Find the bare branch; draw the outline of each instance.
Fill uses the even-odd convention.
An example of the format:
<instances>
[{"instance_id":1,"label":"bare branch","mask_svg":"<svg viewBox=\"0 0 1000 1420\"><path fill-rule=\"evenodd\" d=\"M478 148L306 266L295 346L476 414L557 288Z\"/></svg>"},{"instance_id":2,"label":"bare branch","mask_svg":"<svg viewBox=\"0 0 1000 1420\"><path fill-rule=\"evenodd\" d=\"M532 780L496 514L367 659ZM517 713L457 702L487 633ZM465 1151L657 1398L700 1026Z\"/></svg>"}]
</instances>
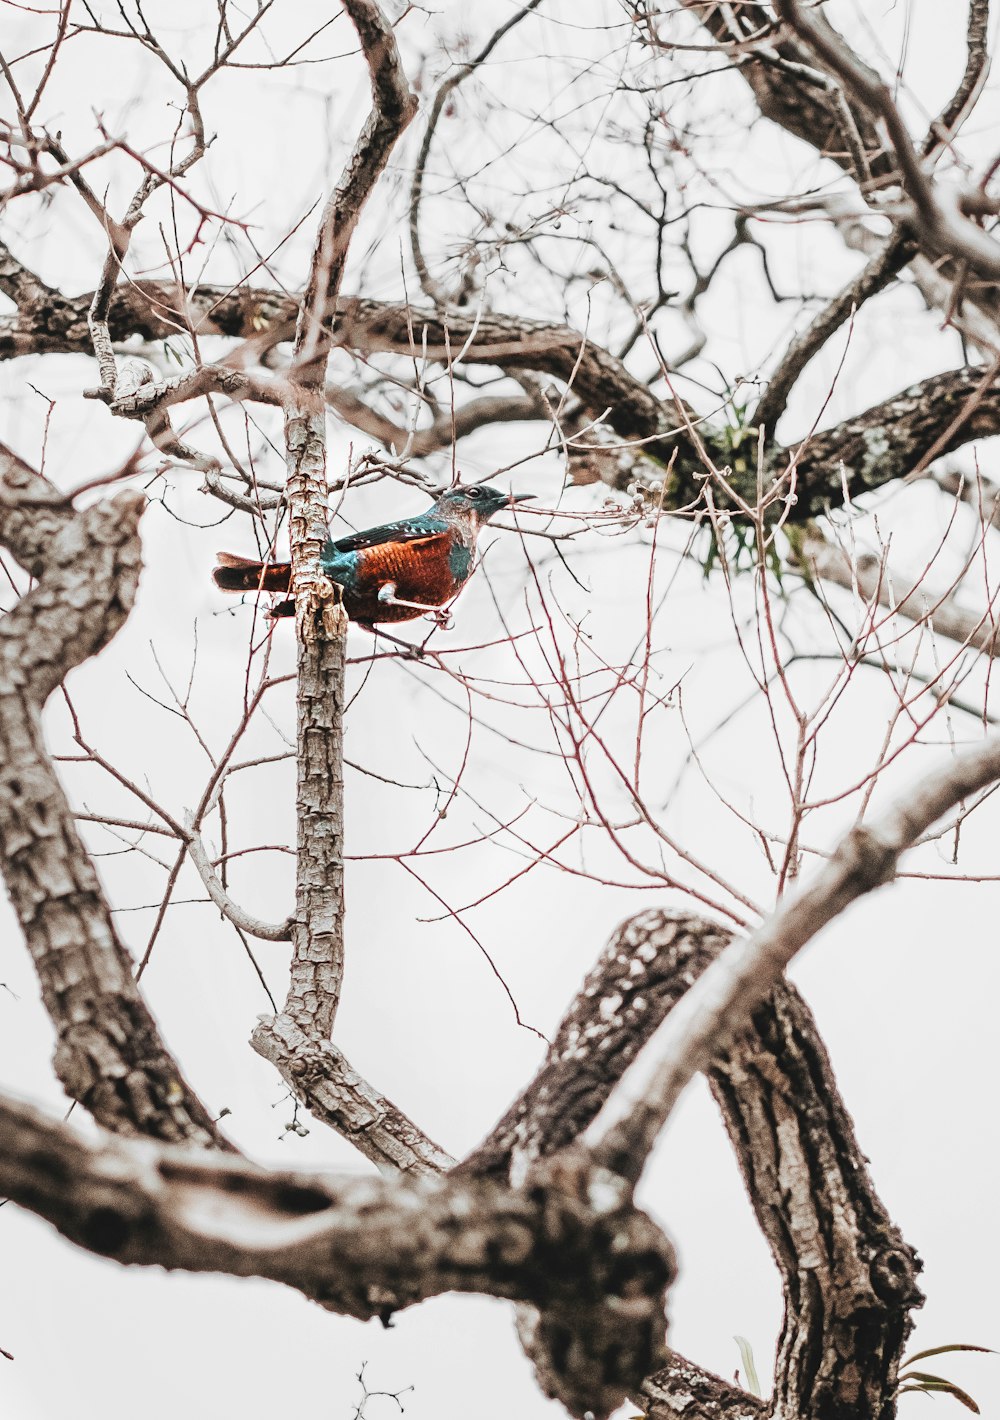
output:
<instances>
[{"instance_id":1,"label":"bare branch","mask_svg":"<svg viewBox=\"0 0 1000 1420\"><path fill-rule=\"evenodd\" d=\"M752 90L763 115L789 131L852 174L856 172L855 148L859 139L864 153L864 166L876 180L887 181L893 174L892 160L880 138L872 116L863 105L858 104L851 92L839 95L816 70L810 49L789 35L776 44L765 41L753 43L738 70ZM680 0L724 48L734 38L728 17L732 9L716 0ZM737 9L742 34L749 33L755 21ZM845 132L845 102L850 114L850 132ZM821 13L816 22L830 28Z\"/></svg>"},{"instance_id":2,"label":"bare branch","mask_svg":"<svg viewBox=\"0 0 1000 1420\"><path fill-rule=\"evenodd\" d=\"M327 384L324 394L328 405L350 424L376 439L387 448L394 448L399 458L420 458L444 448L478 429L497 423L535 420L544 416L544 402L530 395L492 396L471 399L451 413L437 416L430 426L409 431L381 414L349 390Z\"/></svg>"},{"instance_id":3,"label":"bare branch","mask_svg":"<svg viewBox=\"0 0 1000 1420\"><path fill-rule=\"evenodd\" d=\"M673 1252L660 1232L612 1183L575 1156L536 1170L529 1190L518 1192L484 1179L342 1177L269 1172L235 1160L104 1137L86 1143L67 1128L7 1099L0 1100L0 1190L45 1218L81 1246L124 1263L263 1277L290 1285L333 1311L386 1320L394 1310L448 1291L481 1292L538 1306L551 1358L549 1372L559 1396L575 1415L609 1415L665 1357L662 1339L664 1292L674 1273Z\"/></svg>"},{"instance_id":4,"label":"bare branch","mask_svg":"<svg viewBox=\"0 0 1000 1420\"><path fill-rule=\"evenodd\" d=\"M298 647L297 736L298 772L296 905L292 929L293 957L286 1013L318 1039L329 1037L339 997L343 962L343 774L342 753L346 619L319 567L319 553L326 536L327 494L325 415L322 394L332 337L326 314L336 304L349 242L363 206L417 105L406 84L393 33L375 0L343 0L369 65L373 106L340 181L324 207L297 326L292 367L293 394L286 406L287 494Z\"/></svg>"},{"instance_id":5,"label":"bare branch","mask_svg":"<svg viewBox=\"0 0 1000 1420\"><path fill-rule=\"evenodd\" d=\"M447 305L453 298L431 273L426 263L419 238L419 218L427 160L441 113L450 95L485 62L503 37L539 6L541 0L530 1L497 28L476 55L447 78L439 87L435 95L424 136L414 167L410 193L409 218L410 249L422 289L429 299L441 306Z\"/></svg>"},{"instance_id":6,"label":"bare branch","mask_svg":"<svg viewBox=\"0 0 1000 1420\"><path fill-rule=\"evenodd\" d=\"M852 830L806 887L792 895L760 929L734 944L708 969L667 1020L632 1070L647 1075L649 1061L657 1060L651 1080L644 1081L642 1099L633 1098L638 1080L625 1078L618 1094L592 1127L595 1155L610 1168L636 1179L679 1094L697 1071L708 1068L728 1045L801 947L857 898L893 880L900 856L950 809L1000 777L1000 738L990 737L975 749L956 753L945 765L928 774L879 818Z\"/></svg>"},{"instance_id":7,"label":"bare branch","mask_svg":"<svg viewBox=\"0 0 1000 1420\"><path fill-rule=\"evenodd\" d=\"M935 185L923 167L901 115L886 85L858 57L814 8L804 8L799 0L774 0L778 13L810 46L825 64L838 76L854 97L883 121L896 156L903 185L915 208L914 217L908 223L926 246L939 255L948 255L968 262L972 270L995 281L1000 275L1000 246L969 218L968 197L956 201ZM981 213L991 209L982 205L976 209Z\"/></svg>"},{"instance_id":8,"label":"bare branch","mask_svg":"<svg viewBox=\"0 0 1000 1420\"><path fill-rule=\"evenodd\" d=\"M382 1170L389 1173L435 1174L447 1172L455 1162L409 1118L358 1074L330 1041L319 1039L302 1029L286 1013L275 1017L262 1017L251 1038L254 1049L275 1065L289 1086L314 1117L332 1127Z\"/></svg>"},{"instance_id":9,"label":"bare branch","mask_svg":"<svg viewBox=\"0 0 1000 1420\"><path fill-rule=\"evenodd\" d=\"M788 510L788 521L803 522L843 503L845 482L853 497L909 474L931 447L937 456L1000 431L1000 391L983 387L982 371L968 368L938 374L812 437L796 454L796 504ZM598 416L610 411L609 422L623 438L642 440L641 448L668 465L676 447L668 508L700 501L704 470L676 408L661 401L610 354L566 327L496 314L483 315L477 325L468 313L451 311L447 327L456 346L473 338L463 357L470 364L490 364L506 370L538 370L572 382L573 393ZM342 297L336 305L335 344L362 351L422 355L425 341L427 358L447 359L449 341L439 315L389 303ZM213 313L205 319L208 332L243 334L250 330L256 313L284 295L259 291L211 295L211 288L199 288L193 298ZM172 308L172 289L153 287L157 305L141 314L134 308L135 292L122 291L119 328L113 306L109 327L116 339L136 331L158 336L174 328L153 311ZM28 316L31 330L40 330L50 318L77 331L86 349L86 327L70 322L70 312L39 309ZM722 465L728 456L702 424L699 435ZM792 449L770 449L769 464L780 472L787 465ZM744 481L732 480L755 504L758 496L755 470ZM604 466L617 483L628 481L611 459Z\"/></svg>"},{"instance_id":10,"label":"bare branch","mask_svg":"<svg viewBox=\"0 0 1000 1420\"><path fill-rule=\"evenodd\" d=\"M956 91L937 119L931 124L924 148L925 156L933 156L936 151L951 144L974 106L989 74L990 60L988 46L989 0L969 0L967 27L967 58L966 67Z\"/></svg>"},{"instance_id":11,"label":"bare branch","mask_svg":"<svg viewBox=\"0 0 1000 1420\"><path fill-rule=\"evenodd\" d=\"M217 906L222 914L238 928L257 938L273 941L289 941L291 936L290 924L286 922L275 924L262 921L240 907L225 890L212 866L200 835L188 823L189 836L186 841L188 855L199 874L212 902Z\"/></svg>"},{"instance_id":12,"label":"bare branch","mask_svg":"<svg viewBox=\"0 0 1000 1420\"><path fill-rule=\"evenodd\" d=\"M870 260L862 272L816 315L806 330L794 339L785 351L753 415L754 421L771 434L784 410L790 393L807 365L819 352L836 331L869 299L888 286L912 256L911 244L898 231Z\"/></svg>"},{"instance_id":13,"label":"bare branch","mask_svg":"<svg viewBox=\"0 0 1000 1420\"><path fill-rule=\"evenodd\" d=\"M995 602L979 613L961 603L954 592L938 595L928 586L926 575L912 576L887 569L882 559L872 553L864 553L852 558L848 552L812 529L804 540L802 554L806 568L816 577L861 595L870 603L877 603L913 621L929 623L935 633L964 645L969 645L991 658L1000 654L1000 629Z\"/></svg>"}]
</instances>

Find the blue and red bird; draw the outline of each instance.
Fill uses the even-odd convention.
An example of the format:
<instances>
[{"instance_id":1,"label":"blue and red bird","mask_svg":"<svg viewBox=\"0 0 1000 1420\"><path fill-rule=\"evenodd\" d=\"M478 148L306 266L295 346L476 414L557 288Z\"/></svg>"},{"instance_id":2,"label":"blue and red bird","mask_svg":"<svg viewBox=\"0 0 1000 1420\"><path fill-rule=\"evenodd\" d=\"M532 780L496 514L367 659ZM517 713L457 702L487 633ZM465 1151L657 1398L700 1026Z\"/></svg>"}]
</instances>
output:
<instances>
[{"instance_id":1,"label":"blue and red bird","mask_svg":"<svg viewBox=\"0 0 1000 1420\"><path fill-rule=\"evenodd\" d=\"M535 495L509 494L485 483L449 489L422 514L325 542L319 558L324 574L342 589L343 605L350 620L366 625L409 620L442 607L460 591L472 572L478 532L496 512ZM219 552L213 579L222 590L241 592L287 592L291 583L290 562L263 562ZM294 614L294 603L286 600L275 609L276 616Z\"/></svg>"}]
</instances>

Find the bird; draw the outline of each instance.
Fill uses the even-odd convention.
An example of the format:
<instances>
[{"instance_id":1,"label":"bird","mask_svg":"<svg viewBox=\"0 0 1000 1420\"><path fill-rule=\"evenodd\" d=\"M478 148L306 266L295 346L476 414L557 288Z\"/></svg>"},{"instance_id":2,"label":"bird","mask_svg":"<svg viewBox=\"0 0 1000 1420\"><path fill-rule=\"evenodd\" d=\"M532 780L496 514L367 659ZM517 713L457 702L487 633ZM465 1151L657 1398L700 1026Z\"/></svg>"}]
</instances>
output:
<instances>
[{"instance_id":1,"label":"bird","mask_svg":"<svg viewBox=\"0 0 1000 1420\"><path fill-rule=\"evenodd\" d=\"M368 628L377 623L408 621L427 613L441 615L440 609L460 591L472 572L478 533L497 511L535 496L529 493L510 494L488 484L473 484L447 489L422 514L326 541L320 551L321 572L341 588L343 606L349 619ZM265 562L219 551L213 577L220 589L233 592L288 592L291 579L291 562ZM274 616L294 614L294 600L285 600L273 609Z\"/></svg>"}]
</instances>

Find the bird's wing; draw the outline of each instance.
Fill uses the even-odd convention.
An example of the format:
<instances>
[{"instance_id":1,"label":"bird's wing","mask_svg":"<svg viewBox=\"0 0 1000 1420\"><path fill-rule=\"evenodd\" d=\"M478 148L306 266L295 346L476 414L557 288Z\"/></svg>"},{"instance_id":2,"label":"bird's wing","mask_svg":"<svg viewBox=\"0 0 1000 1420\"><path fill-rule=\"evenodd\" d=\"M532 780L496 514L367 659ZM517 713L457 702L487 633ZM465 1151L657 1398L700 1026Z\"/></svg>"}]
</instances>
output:
<instances>
[{"instance_id":1,"label":"bird's wing","mask_svg":"<svg viewBox=\"0 0 1000 1420\"><path fill-rule=\"evenodd\" d=\"M394 542L412 543L418 540L439 537L448 531L448 524L442 519L420 516L382 525L333 540L327 545L335 552L350 552Z\"/></svg>"}]
</instances>

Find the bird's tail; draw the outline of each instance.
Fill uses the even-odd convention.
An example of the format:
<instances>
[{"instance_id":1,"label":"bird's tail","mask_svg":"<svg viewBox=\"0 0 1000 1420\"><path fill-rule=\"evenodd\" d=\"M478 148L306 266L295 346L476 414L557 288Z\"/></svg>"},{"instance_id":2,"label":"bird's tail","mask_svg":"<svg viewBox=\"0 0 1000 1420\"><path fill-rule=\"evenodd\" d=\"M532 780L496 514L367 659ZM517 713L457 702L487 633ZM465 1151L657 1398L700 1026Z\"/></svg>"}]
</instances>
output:
<instances>
[{"instance_id":1,"label":"bird's tail","mask_svg":"<svg viewBox=\"0 0 1000 1420\"><path fill-rule=\"evenodd\" d=\"M263 562L220 551L217 555L218 564L212 572L216 584L223 590L237 592L271 591L276 592L288 591L290 583L291 564L287 562Z\"/></svg>"}]
</instances>

